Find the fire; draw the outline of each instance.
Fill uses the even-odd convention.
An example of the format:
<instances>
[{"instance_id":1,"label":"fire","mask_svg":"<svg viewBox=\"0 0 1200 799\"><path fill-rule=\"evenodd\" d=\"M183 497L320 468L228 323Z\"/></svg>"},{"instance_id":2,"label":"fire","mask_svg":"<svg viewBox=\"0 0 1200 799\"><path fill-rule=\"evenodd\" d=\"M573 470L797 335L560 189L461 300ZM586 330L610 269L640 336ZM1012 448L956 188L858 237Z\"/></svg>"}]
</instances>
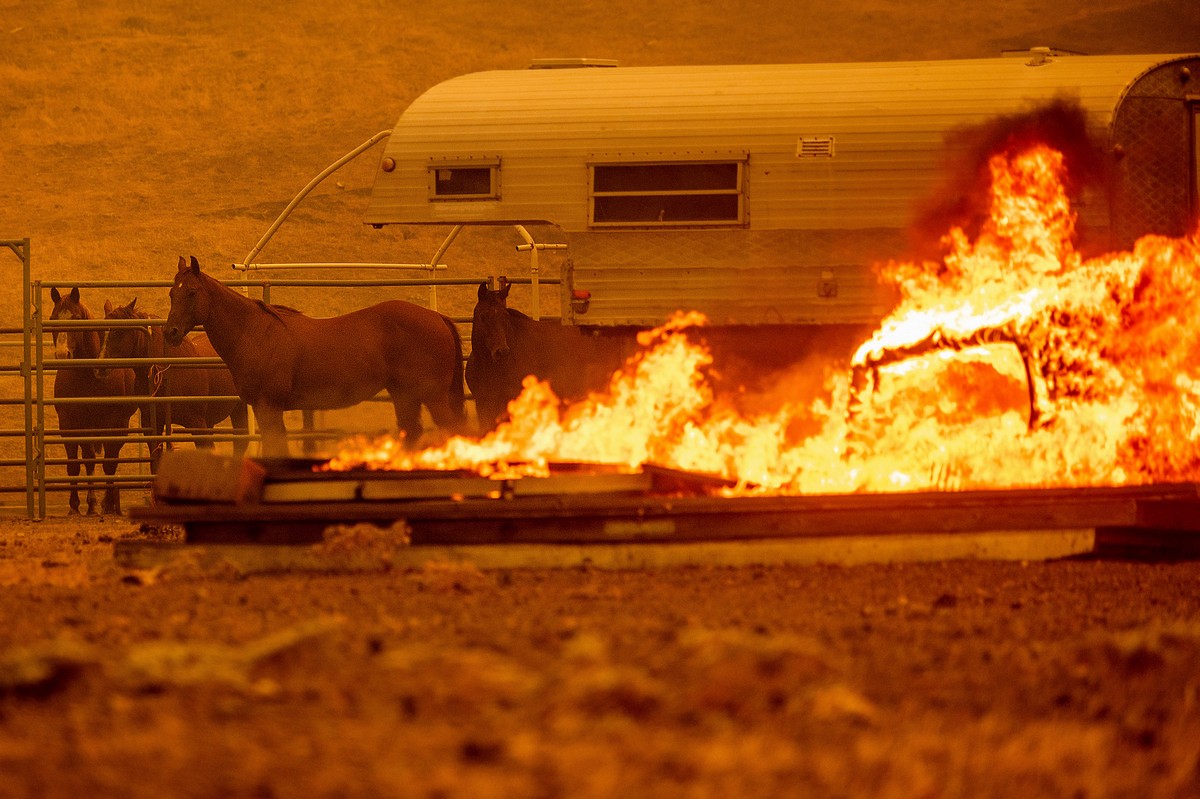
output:
<instances>
[{"instance_id":1,"label":"fire","mask_svg":"<svg viewBox=\"0 0 1200 799\"><path fill-rule=\"evenodd\" d=\"M739 411L737 399L718 395L712 386L713 355L702 342L703 316L683 312L638 340L643 349L613 376L606 392L563 406L547 385L530 376L509 409L512 420L480 440L456 437L439 447L408 453L397 440L348 442L327 468L470 469L493 475L542 474L557 460L618 464L633 471L648 463L720 475L737 482L737 493L795 493L1100 485L1200 480L1200 256L1200 231L1182 239L1144 236L1131 251L1085 260L1074 247L1076 218L1063 186L1063 156L1050 148L1038 147L991 158L990 218L973 241L957 227L944 236L942 261L889 263L880 271L899 290L900 303L854 355L850 371L830 371L820 396L798 396L769 413Z\"/></svg>"}]
</instances>

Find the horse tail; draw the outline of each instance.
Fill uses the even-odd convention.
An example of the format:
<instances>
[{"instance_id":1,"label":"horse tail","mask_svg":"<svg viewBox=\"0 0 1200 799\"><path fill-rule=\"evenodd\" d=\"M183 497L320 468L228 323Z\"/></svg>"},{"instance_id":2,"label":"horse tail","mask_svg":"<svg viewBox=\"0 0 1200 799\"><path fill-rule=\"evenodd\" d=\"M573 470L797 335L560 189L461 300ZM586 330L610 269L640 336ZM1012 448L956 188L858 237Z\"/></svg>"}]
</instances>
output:
<instances>
[{"instance_id":1,"label":"horse tail","mask_svg":"<svg viewBox=\"0 0 1200 799\"><path fill-rule=\"evenodd\" d=\"M451 332L454 343L454 354L455 358L449 397L452 410L459 420L465 420L465 396L463 346L462 339L455 322L449 317L442 315L443 320Z\"/></svg>"}]
</instances>

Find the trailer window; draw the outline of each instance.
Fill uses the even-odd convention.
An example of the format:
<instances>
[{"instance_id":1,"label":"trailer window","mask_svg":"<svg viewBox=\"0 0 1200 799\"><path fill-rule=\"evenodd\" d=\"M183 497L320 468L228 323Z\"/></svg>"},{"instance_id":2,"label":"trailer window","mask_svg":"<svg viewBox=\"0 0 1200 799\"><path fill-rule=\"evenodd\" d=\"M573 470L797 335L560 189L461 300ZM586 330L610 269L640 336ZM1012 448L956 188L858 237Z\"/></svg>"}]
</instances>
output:
<instances>
[{"instance_id":1,"label":"trailer window","mask_svg":"<svg viewBox=\"0 0 1200 799\"><path fill-rule=\"evenodd\" d=\"M429 167L430 200L439 200L499 199L499 161L485 162L453 162L431 163Z\"/></svg>"},{"instance_id":2,"label":"trailer window","mask_svg":"<svg viewBox=\"0 0 1200 799\"><path fill-rule=\"evenodd\" d=\"M743 183L744 161L717 162L593 164L590 168L590 223L594 226L652 226L741 225L745 220Z\"/></svg>"}]
</instances>

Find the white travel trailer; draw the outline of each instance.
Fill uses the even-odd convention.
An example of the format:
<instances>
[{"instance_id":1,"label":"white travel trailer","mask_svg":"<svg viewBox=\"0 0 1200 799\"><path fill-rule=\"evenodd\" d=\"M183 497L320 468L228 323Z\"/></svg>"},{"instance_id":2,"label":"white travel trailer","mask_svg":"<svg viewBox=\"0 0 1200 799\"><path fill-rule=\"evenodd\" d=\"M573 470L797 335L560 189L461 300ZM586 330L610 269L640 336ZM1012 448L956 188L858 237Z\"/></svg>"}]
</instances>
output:
<instances>
[{"instance_id":1,"label":"white travel trailer","mask_svg":"<svg viewBox=\"0 0 1200 799\"><path fill-rule=\"evenodd\" d=\"M954 134L1034 111L1048 103L1065 103L1081 110L1090 136L1101 143L1108 190L1079 196L1083 221L1116 248L1149 231L1181 236L1196 224L1200 187L1200 55L1083 56L1038 49L989 59L888 63L658 67L624 67L588 60L534 64L535 68L464 75L430 88L403 112L385 144L365 221L372 225L477 225L550 223L561 228L567 247L563 281L563 321L591 328L652 325L679 309L702 310L715 325L857 325L874 323L888 310L890 299L878 290L870 264L903 255L914 215L944 187L946 165L963 145Z\"/></svg>"}]
</instances>

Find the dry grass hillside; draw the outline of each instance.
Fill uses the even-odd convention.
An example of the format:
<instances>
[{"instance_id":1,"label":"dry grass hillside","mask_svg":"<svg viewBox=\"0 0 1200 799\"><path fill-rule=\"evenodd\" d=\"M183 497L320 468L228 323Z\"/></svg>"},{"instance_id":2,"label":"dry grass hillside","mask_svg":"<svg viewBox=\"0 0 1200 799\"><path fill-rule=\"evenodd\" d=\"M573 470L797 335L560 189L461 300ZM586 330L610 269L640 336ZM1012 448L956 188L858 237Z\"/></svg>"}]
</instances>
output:
<instances>
[{"instance_id":1,"label":"dry grass hillside","mask_svg":"<svg viewBox=\"0 0 1200 799\"><path fill-rule=\"evenodd\" d=\"M1091 53L1176 52L1200 47L1200 8L1191 0L1098 0L1048 5L1034 1L901 4L872 0L849 4L739 0L718 4L617 0L608 3L453 0L425 4L354 0L342 3L128 2L0 0L0 238L31 238L34 280L162 280L171 277L178 254L195 255L222 277L234 277L227 264L241 259L296 192L322 168L394 121L415 97L438 82L468 71L523 67L539 56L611 57L626 65L931 59L992 56L1005 49L1043 44ZM378 155L373 153L349 165L315 191L263 252L265 261L429 261L445 230L372 230L360 224ZM514 230L466 233L445 258L456 277L516 272L527 264L514 250ZM5 250L0 253L0 327L20 326L23 301L16 260ZM367 301L354 292L297 291L272 297L315 314L342 312ZM111 291L123 303L137 293L142 307L165 313L165 290ZM451 313L469 313L468 297L443 299ZM18 396L17 380L3 376L0 394ZM106 297L97 292L84 296L98 310ZM14 350L5 347L0 361L15 363Z\"/></svg>"}]
</instances>

